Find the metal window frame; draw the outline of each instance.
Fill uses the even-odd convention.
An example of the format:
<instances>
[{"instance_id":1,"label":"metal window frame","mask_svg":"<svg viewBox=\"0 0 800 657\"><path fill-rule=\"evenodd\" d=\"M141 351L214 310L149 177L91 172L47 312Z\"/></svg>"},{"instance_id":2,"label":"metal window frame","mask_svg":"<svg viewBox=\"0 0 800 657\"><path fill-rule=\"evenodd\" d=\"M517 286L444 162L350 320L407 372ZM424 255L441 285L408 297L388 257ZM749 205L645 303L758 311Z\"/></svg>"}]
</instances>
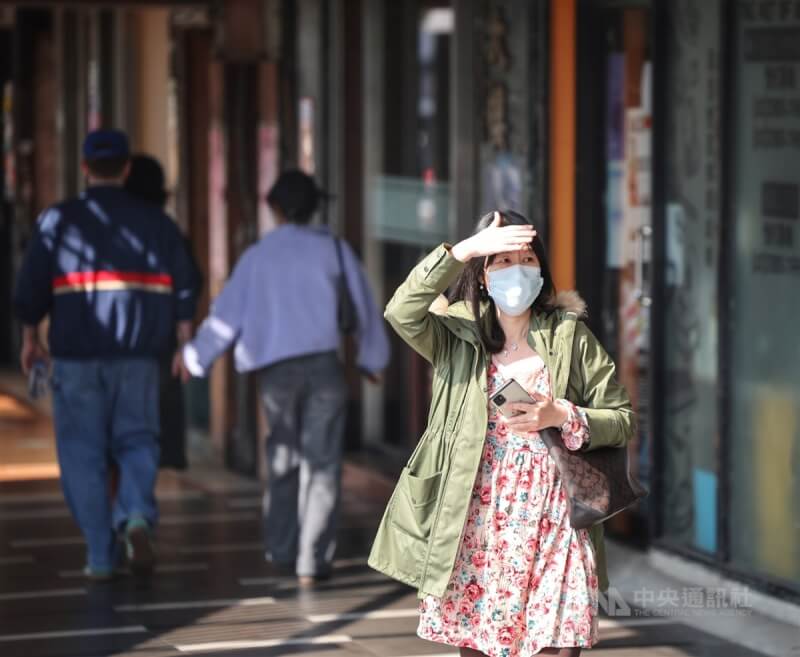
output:
<instances>
[{"instance_id":1,"label":"metal window frame","mask_svg":"<svg viewBox=\"0 0 800 657\"><path fill-rule=\"evenodd\" d=\"M647 430L652 438L650 493L651 499L648 530L652 540L664 534L665 466L666 461L663 434L665 407L662 393L666 380L665 348L666 294L666 231L667 165L666 158L660 155L666 151L667 137L667 124L660 109L666 107L668 101L665 83L669 61L668 35L669 15L667 3L655 1L651 11L651 31L653 42L653 95L652 170L652 208L652 299L650 323L650 361L649 365L650 385L650 423Z\"/></svg>"}]
</instances>

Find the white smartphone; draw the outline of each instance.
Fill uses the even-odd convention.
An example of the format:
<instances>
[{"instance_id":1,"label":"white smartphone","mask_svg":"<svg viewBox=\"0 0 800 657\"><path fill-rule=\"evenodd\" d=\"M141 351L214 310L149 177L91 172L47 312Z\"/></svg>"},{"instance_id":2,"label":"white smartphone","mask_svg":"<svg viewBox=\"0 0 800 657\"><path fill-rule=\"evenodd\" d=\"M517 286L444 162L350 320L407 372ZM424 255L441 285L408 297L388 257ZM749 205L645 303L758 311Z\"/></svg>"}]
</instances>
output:
<instances>
[{"instance_id":1,"label":"white smartphone","mask_svg":"<svg viewBox=\"0 0 800 657\"><path fill-rule=\"evenodd\" d=\"M500 390L494 393L490 400L497 410L507 417L512 417L519 413L510 413L503 410L507 404L521 402L530 403L534 403L534 400L522 386L516 380L512 378L503 385Z\"/></svg>"}]
</instances>

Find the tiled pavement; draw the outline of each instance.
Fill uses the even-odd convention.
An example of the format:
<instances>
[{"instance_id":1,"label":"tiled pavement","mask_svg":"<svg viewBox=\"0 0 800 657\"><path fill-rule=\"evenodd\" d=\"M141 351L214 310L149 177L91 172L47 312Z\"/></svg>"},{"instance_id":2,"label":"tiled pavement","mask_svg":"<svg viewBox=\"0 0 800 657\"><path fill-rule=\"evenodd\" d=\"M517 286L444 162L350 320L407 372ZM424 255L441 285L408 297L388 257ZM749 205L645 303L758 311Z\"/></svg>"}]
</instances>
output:
<instances>
[{"instance_id":1,"label":"tiled pavement","mask_svg":"<svg viewBox=\"0 0 800 657\"><path fill-rule=\"evenodd\" d=\"M246 657L301 654L308 657L455 655L457 650L416 639L416 598L414 592L368 569L364 557L390 488L389 483L360 466L346 467L344 512L335 578L312 591L300 591L292 578L269 578L262 559L258 485L217 470L196 470L187 475L164 474L158 488L163 521L158 533L159 570L149 582L124 577L110 584L88 585L80 576L84 555L82 542L61 498L53 462L49 419L0 393L0 565L0 657L93 657L97 656L162 657L185 654ZM757 654L667 619L629 619L601 621L601 642L589 653L598 657L652 655L662 656L699 655L751 656Z\"/></svg>"}]
</instances>

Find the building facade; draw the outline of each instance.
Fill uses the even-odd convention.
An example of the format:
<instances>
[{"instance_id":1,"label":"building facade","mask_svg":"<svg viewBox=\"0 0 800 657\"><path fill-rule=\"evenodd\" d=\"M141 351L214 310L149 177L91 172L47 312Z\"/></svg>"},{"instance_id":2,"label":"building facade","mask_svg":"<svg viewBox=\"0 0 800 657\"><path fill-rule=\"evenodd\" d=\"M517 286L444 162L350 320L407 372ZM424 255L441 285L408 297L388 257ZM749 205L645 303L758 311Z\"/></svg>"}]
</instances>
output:
<instances>
[{"instance_id":1,"label":"building facade","mask_svg":"<svg viewBox=\"0 0 800 657\"><path fill-rule=\"evenodd\" d=\"M794 335L800 309L794 301L800 261L800 2L757 0L234 0L220 3L167 3L133 7L119 3L54 3L2 13L0 48L17 55L15 67L3 68L4 200L3 244L12 261L38 207L79 187L73 165L84 130L110 123L132 130L135 144L168 162L176 216L192 240L209 282L204 304L218 292L238 254L273 223L262 197L282 166L300 166L336 196L319 217L356 246L382 304L427 249L468 235L483 211L509 206L530 216L547 242L558 288L577 288L590 304L589 325L614 357L640 417L640 433L630 447L632 466L652 494L636 508L611 520L607 531L689 559L784 598L800 599L800 434L800 349ZM404 459L424 430L431 374L425 362L395 339L392 361L382 387L363 383L351 367L350 446ZM252 377L236 376L227 361L216 367L209 384L194 383L192 413L233 468L256 473L266 419L259 416Z\"/></svg>"}]
</instances>

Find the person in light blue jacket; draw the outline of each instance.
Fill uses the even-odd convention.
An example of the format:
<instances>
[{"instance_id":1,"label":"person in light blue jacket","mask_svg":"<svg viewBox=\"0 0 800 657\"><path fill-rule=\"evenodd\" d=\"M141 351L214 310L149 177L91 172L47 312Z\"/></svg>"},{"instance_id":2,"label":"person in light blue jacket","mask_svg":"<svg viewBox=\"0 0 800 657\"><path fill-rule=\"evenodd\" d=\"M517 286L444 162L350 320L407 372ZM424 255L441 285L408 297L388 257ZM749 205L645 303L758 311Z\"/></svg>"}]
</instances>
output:
<instances>
[{"instance_id":1,"label":"person in light blue jacket","mask_svg":"<svg viewBox=\"0 0 800 657\"><path fill-rule=\"evenodd\" d=\"M268 481L264 499L266 556L278 572L294 571L304 587L329 576L334 552L340 492L342 450L348 389L338 354L341 338L337 317L337 282L343 269L357 317L358 368L374 383L389 361L389 344L382 314L376 305L364 271L350 246L340 239L341 261L337 253L337 239L324 227L309 225L323 195L312 178L299 171L284 171L266 197L280 225L244 252L194 339L183 348L185 369L194 376L205 376L214 360L233 345L237 372L259 371L261 396L270 429L267 444Z\"/></svg>"}]
</instances>

